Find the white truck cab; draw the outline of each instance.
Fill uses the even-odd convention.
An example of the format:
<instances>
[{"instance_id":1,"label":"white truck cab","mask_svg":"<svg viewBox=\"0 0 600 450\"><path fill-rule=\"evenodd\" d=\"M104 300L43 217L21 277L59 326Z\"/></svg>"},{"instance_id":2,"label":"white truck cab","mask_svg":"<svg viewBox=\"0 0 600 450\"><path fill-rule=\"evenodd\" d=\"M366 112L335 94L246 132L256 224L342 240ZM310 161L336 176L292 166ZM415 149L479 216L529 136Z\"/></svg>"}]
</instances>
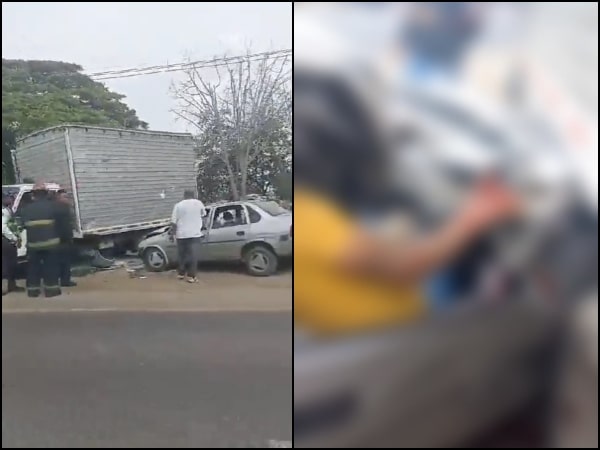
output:
<instances>
[{"instance_id":1,"label":"white truck cab","mask_svg":"<svg viewBox=\"0 0 600 450\"><path fill-rule=\"evenodd\" d=\"M3 196L7 195L13 198L12 211L14 216L18 217L23 207L32 201L32 195L34 184L16 184L12 185L2 186L2 190ZM27 239L26 232L24 229L21 233L21 244L18 249L18 259L25 259L27 254L26 245ZM59 192L63 190L57 183L45 183L46 189L50 192Z\"/></svg>"}]
</instances>

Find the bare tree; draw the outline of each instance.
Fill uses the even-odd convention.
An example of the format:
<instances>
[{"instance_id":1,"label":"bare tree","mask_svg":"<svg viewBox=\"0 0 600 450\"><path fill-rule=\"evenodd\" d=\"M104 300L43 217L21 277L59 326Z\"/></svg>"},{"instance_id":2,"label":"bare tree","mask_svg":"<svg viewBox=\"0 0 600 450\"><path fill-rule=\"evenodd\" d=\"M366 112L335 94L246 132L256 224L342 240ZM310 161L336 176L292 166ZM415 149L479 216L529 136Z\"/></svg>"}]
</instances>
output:
<instances>
[{"instance_id":1,"label":"bare tree","mask_svg":"<svg viewBox=\"0 0 600 450\"><path fill-rule=\"evenodd\" d=\"M199 158L218 158L225 166L232 195L236 200L247 195L249 170L260 154L279 145L291 145L291 118L292 112L291 89L291 68L289 52L276 52L263 54L257 57L249 52L246 58L228 58L220 65L214 64L215 77L206 77L206 68L191 67L186 70L185 80L171 89L178 103L175 114L195 128L200 152Z\"/></svg>"}]
</instances>

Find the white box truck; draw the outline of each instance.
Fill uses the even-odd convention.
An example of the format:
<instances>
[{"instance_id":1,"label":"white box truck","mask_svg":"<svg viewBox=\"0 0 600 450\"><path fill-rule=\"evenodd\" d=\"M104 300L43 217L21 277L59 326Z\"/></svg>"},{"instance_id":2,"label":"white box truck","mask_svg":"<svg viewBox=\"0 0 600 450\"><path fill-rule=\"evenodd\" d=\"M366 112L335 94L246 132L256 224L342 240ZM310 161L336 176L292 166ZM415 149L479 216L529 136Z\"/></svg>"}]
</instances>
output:
<instances>
[{"instance_id":1,"label":"white box truck","mask_svg":"<svg viewBox=\"0 0 600 450\"><path fill-rule=\"evenodd\" d=\"M33 182L45 181L51 190L63 189L72 196L74 212L74 237L86 248L97 249L111 246L121 250L136 250L138 241L150 231L168 224L173 205L181 199L185 189L196 189L195 148L191 134L139 130L106 128L76 125L64 125L36 132L19 140L13 152L13 161L19 185L3 186L3 193L9 193L14 196L14 211L17 216L23 205L30 201ZM25 256L25 244L18 250L21 257Z\"/></svg>"}]
</instances>

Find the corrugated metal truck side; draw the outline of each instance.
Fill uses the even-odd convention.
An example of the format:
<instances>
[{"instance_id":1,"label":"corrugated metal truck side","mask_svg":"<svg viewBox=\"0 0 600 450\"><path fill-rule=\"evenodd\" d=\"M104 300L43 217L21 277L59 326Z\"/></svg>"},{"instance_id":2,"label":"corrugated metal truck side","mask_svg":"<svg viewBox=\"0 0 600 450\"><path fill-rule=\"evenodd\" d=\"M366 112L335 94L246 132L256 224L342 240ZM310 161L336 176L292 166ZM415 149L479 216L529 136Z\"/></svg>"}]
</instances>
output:
<instances>
[{"instance_id":1,"label":"corrugated metal truck side","mask_svg":"<svg viewBox=\"0 0 600 450\"><path fill-rule=\"evenodd\" d=\"M78 126L61 126L37 132L20 140L15 151L15 158L19 179L30 178L58 183L73 195L76 218L76 232L79 237L112 235L155 228L168 223L173 205L180 200L185 189L196 189L195 152L192 136L188 134Z\"/></svg>"}]
</instances>

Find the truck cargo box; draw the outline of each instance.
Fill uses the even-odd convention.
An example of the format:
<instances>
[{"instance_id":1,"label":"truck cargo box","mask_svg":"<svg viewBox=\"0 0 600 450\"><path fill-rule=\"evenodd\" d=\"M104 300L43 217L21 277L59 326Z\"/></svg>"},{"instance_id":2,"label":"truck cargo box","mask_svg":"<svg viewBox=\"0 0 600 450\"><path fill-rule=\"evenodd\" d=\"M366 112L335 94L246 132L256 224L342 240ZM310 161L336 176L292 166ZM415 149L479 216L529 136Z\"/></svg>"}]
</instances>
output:
<instances>
[{"instance_id":1,"label":"truck cargo box","mask_svg":"<svg viewBox=\"0 0 600 450\"><path fill-rule=\"evenodd\" d=\"M38 181L56 182L73 195L76 220L75 231L78 235L106 235L153 228L167 224L174 204L181 199L184 189L196 189L195 150L192 136L189 134L65 125L39 131L20 140L13 154L18 181L28 178Z\"/></svg>"}]
</instances>

